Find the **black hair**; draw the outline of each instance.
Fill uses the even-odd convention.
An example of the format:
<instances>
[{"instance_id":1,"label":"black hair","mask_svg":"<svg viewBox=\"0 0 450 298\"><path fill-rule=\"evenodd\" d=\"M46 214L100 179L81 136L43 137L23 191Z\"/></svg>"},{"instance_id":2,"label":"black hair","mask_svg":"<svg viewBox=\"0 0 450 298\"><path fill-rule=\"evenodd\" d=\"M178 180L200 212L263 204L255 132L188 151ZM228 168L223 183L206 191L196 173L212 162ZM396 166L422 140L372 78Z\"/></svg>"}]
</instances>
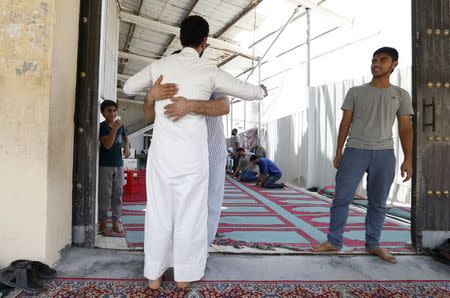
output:
<instances>
[{"instance_id":1,"label":"black hair","mask_svg":"<svg viewBox=\"0 0 450 298\"><path fill-rule=\"evenodd\" d=\"M180 26L180 40L183 47L198 47L204 39L204 38L208 37L209 31L209 24L205 19L200 16L195 15L187 17L183 20Z\"/></svg>"},{"instance_id":2,"label":"black hair","mask_svg":"<svg viewBox=\"0 0 450 298\"><path fill-rule=\"evenodd\" d=\"M250 158L250 161L258 160L259 158L259 156L255 154L256 155L252 155Z\"/></svg>"},{"instance_id":3,"label":"black hair","mask_svg":"<svg viewBox=\"0 0 450 298\"><path fill-rule=\"evenodd\" d=\"M181 52L183 50L178 49L180 50L175 50L175 51L170 54L172 55L177 54Z\"/></svg>"},{"instance_id":4,"label":"black hair","mask_svg":"<svg viewBox=\"0 0 450 298\"><path fill-rule=\"evenodd\" d=\"M101 112L105 112L104 111L107 107L114 106L117 110L118 108L118 104L115 102L111 100L104 100L101 104L100 106Z\"/></svg>"},{"instance_id":5,"label":"black hair","mask_svg":"<svg viewBox=\"0 0 450 298\"><path fill-rule=\"evenodd\" d=\"M399 56L398 52L395 48L389 47L384 47L380 48L373 53L373 57L377 55L382 53L386 54L392 58L393 62L398 61Z\"/></svg>"},{"instance_id":6,"label":"black hair","mask_svg":"<svg viewBox=\"0 0 450 298\"><path fill-rule=\"evenodd\" d=\"M238 152L244 151L245 153L245 149L241 147L237 149L237 153Z\"/></svg>"}]
</instances>

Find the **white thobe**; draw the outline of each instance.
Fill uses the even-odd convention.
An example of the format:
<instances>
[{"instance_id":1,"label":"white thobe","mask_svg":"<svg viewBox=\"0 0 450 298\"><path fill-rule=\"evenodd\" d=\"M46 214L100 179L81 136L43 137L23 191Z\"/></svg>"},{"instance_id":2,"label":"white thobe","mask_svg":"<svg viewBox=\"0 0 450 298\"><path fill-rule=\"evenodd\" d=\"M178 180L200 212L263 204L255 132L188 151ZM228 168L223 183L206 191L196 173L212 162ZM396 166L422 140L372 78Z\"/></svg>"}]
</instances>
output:
<instances>
[{"instance_id":1,"label":"white thobe","mask_svg":"<svg viewBox=\"0 0 450 298\"><path fill-rule=\"evenodd\" d=\"M176 281L194 281L202 278L206 264L207 248L207 227L208 165L208 155L206 123L204 115L188 114L175 123L164 115L164 106L170 103L169 99L155 102L155 119L152 142L148 154L146 179L147 187L147 209L145 219L145 236L144 245L145 257L144 276L151 280L157 279L170 267L174 267L174 276ZM162 73L164 82L176 83L179 89L178 95L189 99L208 100L213 92L216 91L249 100L264 98L264 93L261 88L241 81L204 59L199 58L197 51L191 48L184 48L179 54L169 56L154 62L129 79L124 86L124 93L135 94L151 86Z\"/></svg>"}]
</instances>

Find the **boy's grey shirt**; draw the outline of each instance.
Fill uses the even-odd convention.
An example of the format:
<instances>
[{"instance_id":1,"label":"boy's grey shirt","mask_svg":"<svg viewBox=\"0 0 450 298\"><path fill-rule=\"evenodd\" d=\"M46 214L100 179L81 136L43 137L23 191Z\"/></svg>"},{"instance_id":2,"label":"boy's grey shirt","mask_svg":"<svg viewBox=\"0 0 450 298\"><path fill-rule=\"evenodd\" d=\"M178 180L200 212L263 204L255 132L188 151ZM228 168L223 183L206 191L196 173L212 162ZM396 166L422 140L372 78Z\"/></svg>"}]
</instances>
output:
<instances>
[{"instance_id":1,"label":"boy's grey shirt","mask_svg":"<svg viewBox=\"0 0 450 298\"><path fill-rule=\"evenodd\" d=\"M348 147L373 150L393 149L393 143L392 128L397 116L402 115L413 115L414 113L412 106L411 97L407 91L397 86L392 85L387 88L378 88L373 86L369 83L363 85L354 87L348 91L344 102L341 109L353 112L353 117L349 134L346 145Z\"/></svg>"}]
</instances>

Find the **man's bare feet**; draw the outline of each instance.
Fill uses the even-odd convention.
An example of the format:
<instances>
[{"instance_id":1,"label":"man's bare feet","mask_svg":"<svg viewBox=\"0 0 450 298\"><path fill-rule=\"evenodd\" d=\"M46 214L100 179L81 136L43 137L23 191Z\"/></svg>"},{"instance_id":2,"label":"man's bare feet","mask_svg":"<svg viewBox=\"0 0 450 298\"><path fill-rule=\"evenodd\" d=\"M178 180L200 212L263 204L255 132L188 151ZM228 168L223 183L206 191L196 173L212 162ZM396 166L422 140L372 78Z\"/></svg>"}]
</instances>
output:
<instances>
[{"instance_id":1,"label":"man's bare feet","mask_svg":"<svg viewBox=\"0 0 450 298\"><path fill-rule=\"evenodd\" d=\"M149 288L155 290L159 289L161 284L162 278L162 276L157 279L155 280L149 280L148 283Z\"/></svg>"},{"instance_id":2,"label":"man's bare feet","mask_svg":"<svg viewBox=\"0 0 450 298\"><path fill-rule=\"evenodd\" d=\"M389 254L387 250L379 247L376 248L371 249L367 249L367 250L368 253L379 257L387 262L394 264L398 263L394 255Z\"/></svg>"},{"instance_id":3,"label":"man's bare feet","mask_svg":"<svg viewBox=\"0 0 450 298\"><path fill-rule=\"evenodd\" d=\"M337 249L327 241L324 242L319 245L311 247L311 251L316 252L338 252L338 249Z\"/></svg>"},{"instance_id":4,"label":"man's bare feet","mask_svg":"<svg viewBox=\"0 0 450 298\"><path fill-rule=\"evenodd\" d=\"M124 233L123 225L122 225L121 221L116 219L117 220L113 220L113 231L120 234Z\"/></svg>"},{"instance_id":5,"label":"man's bare feet","mask_svg":"<svg viewBox=\"0 0 450 298\"><path fill-rule=\"evenodd\" d=\"M190 284L190 282L176 282L176 287L182 289L187 288Z\"/></svg>"}]
</instances>

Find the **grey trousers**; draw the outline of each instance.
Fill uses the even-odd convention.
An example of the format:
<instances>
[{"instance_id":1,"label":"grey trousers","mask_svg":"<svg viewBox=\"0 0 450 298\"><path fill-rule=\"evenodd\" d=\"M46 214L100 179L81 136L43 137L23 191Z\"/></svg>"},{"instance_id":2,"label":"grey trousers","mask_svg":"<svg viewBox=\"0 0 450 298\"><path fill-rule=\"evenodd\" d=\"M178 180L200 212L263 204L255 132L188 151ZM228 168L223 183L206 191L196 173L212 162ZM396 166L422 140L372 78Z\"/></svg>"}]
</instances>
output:
<instances>
[{"instance_id":1,"label":"grey trousers","mask_svg":"<svg viewBox=\"0 0 450 298\"><path fill-rule=\"evenodd\" d=\"M214 241L218 226L221 212L222 203L224 195L225 173L225 167L226 161L224 158L223 162L218 165L210 165L209 170L208 202L208 218L207 222L208 230L208 245L211 245Z\"/></svg>"},{"instance_id":2,"label":"grey trousers","mask_svg":"<svg viewBox=\"0 0 450 298\"><path fill-rule=\"evenodd\" d=\"M121 219L122 205L123 184L124 176L123 167L105 167L99 166L98 205L98 217L99 221L106 220L107 216L107 212L110 205L112 210L112 219Z\"/></svg>"}]
</instances>

